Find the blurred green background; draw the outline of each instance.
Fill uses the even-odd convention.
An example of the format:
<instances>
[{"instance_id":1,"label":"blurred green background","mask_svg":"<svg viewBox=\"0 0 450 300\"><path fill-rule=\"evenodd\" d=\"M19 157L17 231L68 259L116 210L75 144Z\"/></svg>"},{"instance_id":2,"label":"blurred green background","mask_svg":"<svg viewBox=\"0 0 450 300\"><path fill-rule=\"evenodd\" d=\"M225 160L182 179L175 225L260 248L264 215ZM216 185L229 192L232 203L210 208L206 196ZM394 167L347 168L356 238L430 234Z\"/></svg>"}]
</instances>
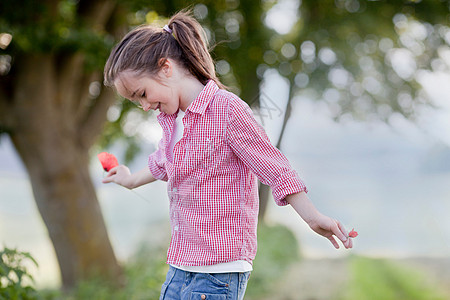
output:
<instances>
[{"instance_id":1,"label":"blurred green background","mask_svg":"<svg viewBox=\"0 0 450 300\"><path fill-rule=\"evenodd\" d=\"M0 237L1 246L0 298L35 299L157 299L166 271L165 252L169 239L168 206L164 183L160 182L131 191L115 186L101 184L102 170L96 158L98 152L108 150L136 171L146 165L146 156L155 149L161 133L154 114L143 113L102 85L102 68L111 48L128 30L144 22L162 27L173 13L188 6L203 26L211 45L217 72L224 84L249 104L275 144L286 154L308 186L311 198L320 211L340 220L349 230L354 227L359 233L353 250L335 250L328 241L314 234L290 208L276 208L266 187L260 187L261 200L258 253L245 299L450 299L450 225L449 212L450 152L450 0L374 1L350 0L213 1L67 0L62 1L2 0L0 6ZM35 280L18 281L17 274L31 274Z\"/></svg>"}]
</instances>

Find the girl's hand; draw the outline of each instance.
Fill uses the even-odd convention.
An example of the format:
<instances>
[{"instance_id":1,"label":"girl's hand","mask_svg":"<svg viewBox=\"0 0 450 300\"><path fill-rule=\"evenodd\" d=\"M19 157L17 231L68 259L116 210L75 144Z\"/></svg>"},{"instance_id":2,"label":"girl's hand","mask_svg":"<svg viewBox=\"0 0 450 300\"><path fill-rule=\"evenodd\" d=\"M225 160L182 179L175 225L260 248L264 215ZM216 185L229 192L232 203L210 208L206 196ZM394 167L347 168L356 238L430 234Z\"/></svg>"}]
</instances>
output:
<instances>
[{"instance_id":1,"label":"girl's hand","mask_svg":"<svg viewBox=\"0 0 450 300\"><path fill-rule=\"evenodd\" d=\"M353 248L353 243L345 229L340 222L320 213L311 202L305 192L293 194L287 196L286 199L294 209L309 226L315 232L327 238L337 250L340 246L335 239L336 236L343 244L346 249Z\"/></svg>"},{"instance_id":2,"label":"girl's hand","mask_svg":"<svg viewBox=\"0 0 450 300\"><path fill-rule=\"evenodd\" d=\"M106 176L101 182L106 183L113 182L122 186L129 189L133 189L156 180L149 171L148 167L143 169L140 171L133 173L131 173L128 167L124 165L120 165L113 168L108 172Z\"/></svg>"},{"instance_id":3,"label":"girl's hand","mask_svg":"<svg viewBox=\"0 0 450 300\"><path fill-rule=\"evenodd\" d=\"M335 238L336 237L341 241L346 249L352 248L353 244L352 239L348 237L348 234L345 229L338 220L333 219L320 213L318 213L316 217L308 222L308 224L312 230L330 240L330 241L334 246L337 250L339 248L339 244L337 242Z\"/></svg>"},{"instance_id":4,"label":"girl's hand","mask_svg":"<svg viewBox=\"0 0 450 300\"><path fill-rule=\"evenodd\" d=\"M129 189L132 189L133 187L131 183L132 176L130 171L128 167L124 165L120 165L118 166L113 168L108 172L106 176L102 181L104 183L108 183L113 182Z\"/></svg>"}]
</instances>

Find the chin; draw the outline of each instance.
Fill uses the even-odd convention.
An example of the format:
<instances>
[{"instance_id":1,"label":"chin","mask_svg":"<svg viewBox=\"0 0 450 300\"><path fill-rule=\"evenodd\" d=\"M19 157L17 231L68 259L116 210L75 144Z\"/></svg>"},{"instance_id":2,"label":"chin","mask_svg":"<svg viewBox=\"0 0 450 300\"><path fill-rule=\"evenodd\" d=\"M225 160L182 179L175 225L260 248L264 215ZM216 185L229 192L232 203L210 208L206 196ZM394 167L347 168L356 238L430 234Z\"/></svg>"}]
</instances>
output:
<instances>
[{"instance_id":1,"label":"chin","mask_svg":"<svg viewBox=\"0 0 450 300\"><path fill-rule=\"evenodd\" d=\"M178 109L170 109L168 110L164 110L165 113L169 115L172 115L177 113Z\"/></svg>"}]
</instances>

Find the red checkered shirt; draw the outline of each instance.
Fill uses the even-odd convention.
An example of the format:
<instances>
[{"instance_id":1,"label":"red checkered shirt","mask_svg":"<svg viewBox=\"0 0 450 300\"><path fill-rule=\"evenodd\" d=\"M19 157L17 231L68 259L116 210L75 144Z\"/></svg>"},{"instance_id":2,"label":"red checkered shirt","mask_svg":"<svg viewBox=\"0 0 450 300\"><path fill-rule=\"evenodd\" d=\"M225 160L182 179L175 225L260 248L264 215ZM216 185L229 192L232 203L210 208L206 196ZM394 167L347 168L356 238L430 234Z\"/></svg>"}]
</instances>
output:
<instances>
[{"instance_id":1,"label":"red checkered shirt","mask_svg":"<svg viewBox=\"0 0 450 300\"><path fill-rule=\"evenodd\" d=\"M148 164L153 177L166 181L170 203L171 240L168 252L167 263L186 266L202 266L241 260L251 263L256 254L257 244L256 235L257 231L258 197L257 179L272 188L273 197L278 205L288 205L284 199L287 195L307 190L305 186L286 158L277 148L273 146L262 128L255 119L249 106L235 95L219 88L211 79L198 96L187 109L183 120L184 130L181 140L175 144L172 157L168 151L177 114L171 115L160 113L157 119L163 129L163 135L157 151L150 155Z\"/></svg>"}]
</instances>

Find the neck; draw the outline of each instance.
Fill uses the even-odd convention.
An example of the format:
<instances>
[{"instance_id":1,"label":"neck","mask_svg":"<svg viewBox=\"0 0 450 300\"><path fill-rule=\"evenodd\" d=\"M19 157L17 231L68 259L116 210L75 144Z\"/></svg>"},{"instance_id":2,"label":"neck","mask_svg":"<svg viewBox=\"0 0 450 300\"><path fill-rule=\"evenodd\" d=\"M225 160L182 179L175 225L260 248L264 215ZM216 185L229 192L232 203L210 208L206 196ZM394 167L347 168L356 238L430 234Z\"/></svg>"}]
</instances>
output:
<instances>
[{"instance_id":1,"label":"neck","mask_svg":"<svg viewBox=\"0 0 450 300\"><path fill-rule=\"evenodd\" d=\"M189 106L197 97L200 93L203 90L204 86L199 80L194 77L190 75L185 77L179 81L180 93L179 99L180 103L179 106L182 111L185 111Z\"/></svg>"}]
</instances>

